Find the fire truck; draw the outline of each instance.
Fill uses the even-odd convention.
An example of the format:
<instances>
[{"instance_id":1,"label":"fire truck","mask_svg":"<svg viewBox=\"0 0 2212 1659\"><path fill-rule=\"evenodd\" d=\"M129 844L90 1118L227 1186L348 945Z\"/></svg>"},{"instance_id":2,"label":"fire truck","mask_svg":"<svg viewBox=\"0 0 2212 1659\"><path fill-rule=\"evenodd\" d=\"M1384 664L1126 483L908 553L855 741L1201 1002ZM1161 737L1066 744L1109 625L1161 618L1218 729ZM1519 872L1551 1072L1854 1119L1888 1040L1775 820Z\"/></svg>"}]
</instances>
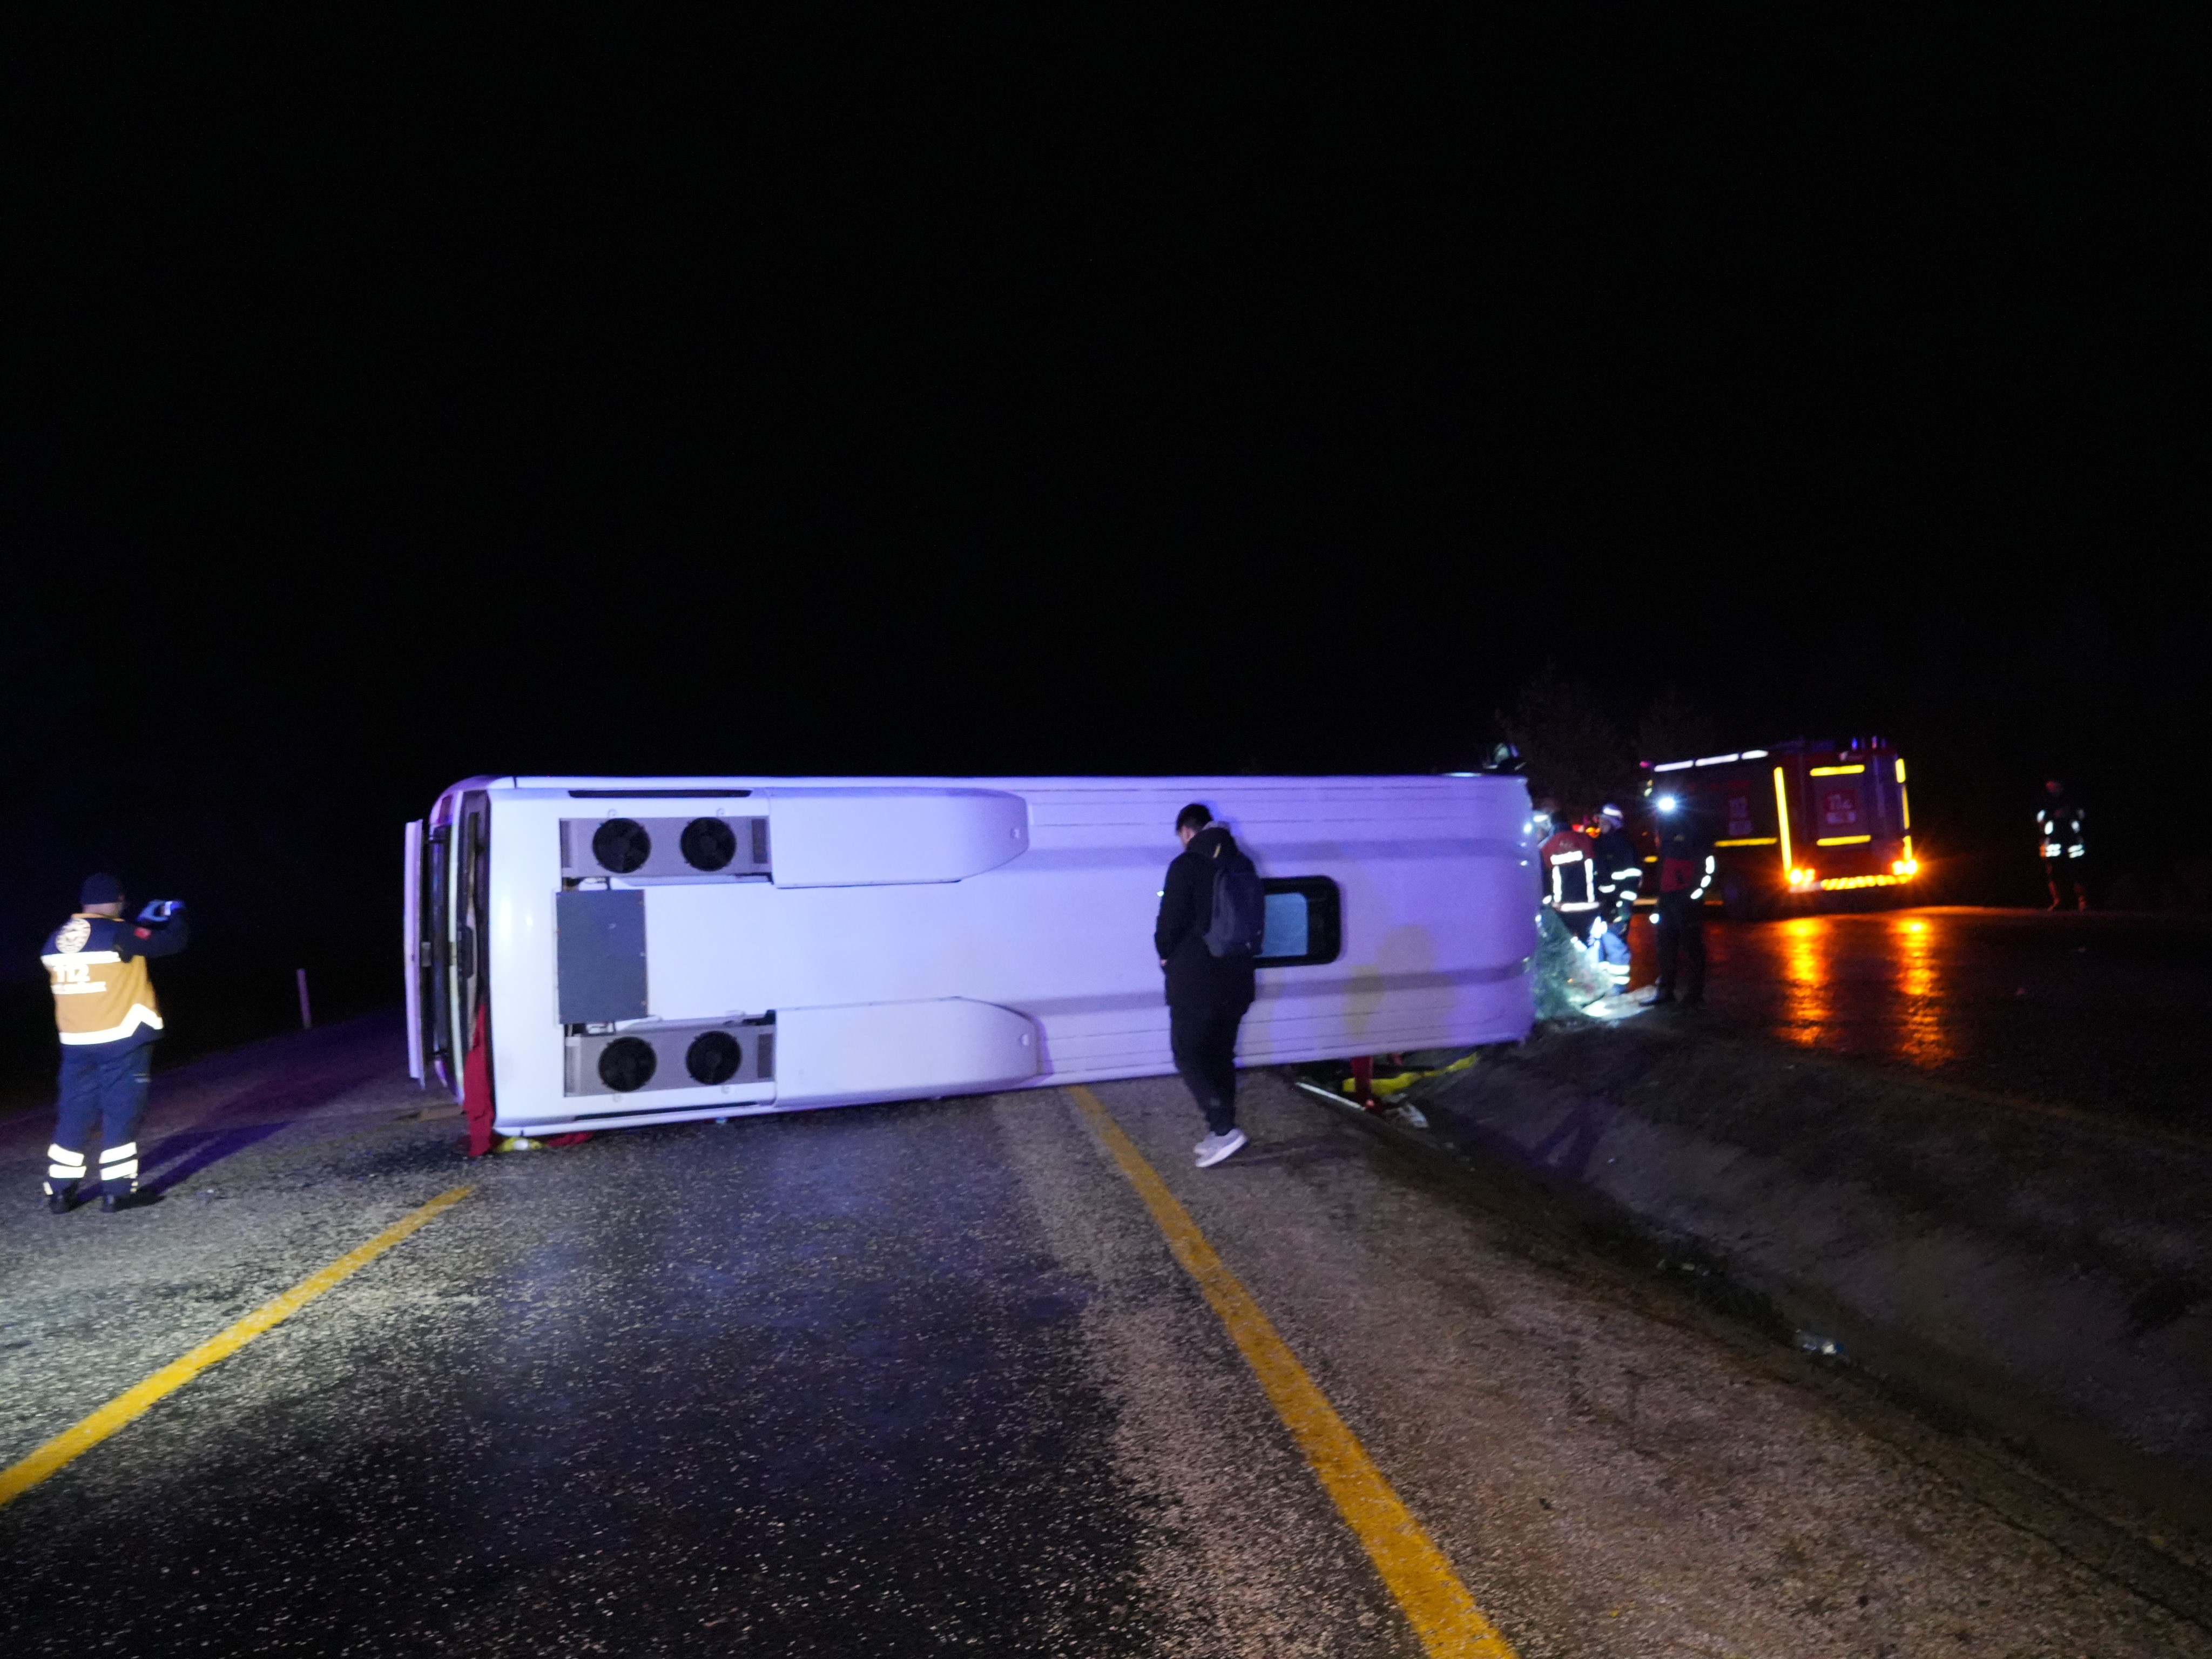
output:
<instances>
[{"instance_id":1,"label":"fire truck","mask_svg":"<svg viewBox=\"0 0 2212 1659\"><path fill-rule=\"evenodd\" d=\"M1646 804L1657 818L1674 811L1696 813L1713 841L1717 863L1717 897L1728 912L1741 916L1840 902L1844 896L1877 896L1877 890L1911 887L1921 872L1914 850L1906 762L1879 737L1840 743L1808 739L1707 757L1644 763Z\"/></svg>"}]
</instances>

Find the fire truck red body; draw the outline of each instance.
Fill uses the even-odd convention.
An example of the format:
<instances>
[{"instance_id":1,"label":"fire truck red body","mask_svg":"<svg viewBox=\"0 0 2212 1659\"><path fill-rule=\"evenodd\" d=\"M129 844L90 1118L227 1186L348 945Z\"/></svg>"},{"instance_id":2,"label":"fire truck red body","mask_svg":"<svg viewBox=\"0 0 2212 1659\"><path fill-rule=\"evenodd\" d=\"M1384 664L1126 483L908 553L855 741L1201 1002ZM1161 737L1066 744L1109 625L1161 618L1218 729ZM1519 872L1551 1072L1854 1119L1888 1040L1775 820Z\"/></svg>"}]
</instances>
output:
<instances>
[{"instance_id":1,"label":"fire truck red body","mask_svg":"<svg viewBox=\"0 0 2212 1659\"><path fill-rule=\"evenodd\" d=\"M1657 809L1670 796L1678 810L1697 812L1715 842L1718 896L1728 909L1741 915L1783 908L1814 908L1825 897L1913 884L1921 870L1914 852L1905 761L1876 737L1838 744L1799 739L1774 748L1646 765L1646 805Z\"/></svg>"}]
</instances>

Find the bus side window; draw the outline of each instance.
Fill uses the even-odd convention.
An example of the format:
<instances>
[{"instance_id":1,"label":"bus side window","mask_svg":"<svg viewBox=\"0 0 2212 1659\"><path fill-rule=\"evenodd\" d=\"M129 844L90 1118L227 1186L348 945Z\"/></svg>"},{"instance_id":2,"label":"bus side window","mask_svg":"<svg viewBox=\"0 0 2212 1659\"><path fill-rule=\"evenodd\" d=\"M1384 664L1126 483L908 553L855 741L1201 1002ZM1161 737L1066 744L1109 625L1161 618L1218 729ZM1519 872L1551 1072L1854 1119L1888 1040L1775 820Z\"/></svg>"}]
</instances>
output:
<instances>
[{"instance_id":1,"label":"bus side window","mask_svg":"<svg viewBox=\"0 0 2212 1659\"><path fill-rule=\"evenodd\" d=\"M1262 878L1266 927L1255 967L1272 968L1325 963L1334 960L1341 949L1340 892L1333 879L1322 877Z\"/></svg>"}]
</instances>

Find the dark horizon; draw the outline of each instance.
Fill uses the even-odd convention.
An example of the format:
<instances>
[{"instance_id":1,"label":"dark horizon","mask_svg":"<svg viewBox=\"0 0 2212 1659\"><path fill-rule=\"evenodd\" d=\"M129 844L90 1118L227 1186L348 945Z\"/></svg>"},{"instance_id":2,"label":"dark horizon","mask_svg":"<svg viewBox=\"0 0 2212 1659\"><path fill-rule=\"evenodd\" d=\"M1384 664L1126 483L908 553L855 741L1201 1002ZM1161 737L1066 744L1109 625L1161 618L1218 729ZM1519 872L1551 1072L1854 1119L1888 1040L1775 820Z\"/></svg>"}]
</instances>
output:
<instances>
[{"instance_id":1,"label":"dark horizon","mask_svg":"<svg viewBox=\"0 0 2212 1659\"><path fill-rule=\"evenodd\" d=\"M1573 78L1482 87L1459 42L1273 39L1259 60L1160 66L1133 40L1034 40L1035 63L965 58L916 130L879 44L835 59L871 97L716 87L672 56L623 60L594 99L521 69L491 83L369 59L222 105L195 92L208 42L156 42L131 118L94 136L67 92L30 222L21 390L0 432L8 880L0 894L11 1048L33 1040L36 939L91 867L197 903L204 1027L234 1000L283 1011L302 963L363 999L389 964L398 828L452 780L483 770L1020 773L1455 770L1478 764L1515 690L1548 663L1589 684L1624 727L1670 687L1714 720L1722 748L1881 732L1911 756L1922 842L1967 898L2031 901L2033 791L2056 773L2090 803L2101 881L2177 893L2208 786L2183 760L2207 690L2187 593L2204 538L2192 99L2155 40L2084 42L2054 23L1850 50L1784 25L1718 46L1623 21Z\"/></svg>"}]
</instances>

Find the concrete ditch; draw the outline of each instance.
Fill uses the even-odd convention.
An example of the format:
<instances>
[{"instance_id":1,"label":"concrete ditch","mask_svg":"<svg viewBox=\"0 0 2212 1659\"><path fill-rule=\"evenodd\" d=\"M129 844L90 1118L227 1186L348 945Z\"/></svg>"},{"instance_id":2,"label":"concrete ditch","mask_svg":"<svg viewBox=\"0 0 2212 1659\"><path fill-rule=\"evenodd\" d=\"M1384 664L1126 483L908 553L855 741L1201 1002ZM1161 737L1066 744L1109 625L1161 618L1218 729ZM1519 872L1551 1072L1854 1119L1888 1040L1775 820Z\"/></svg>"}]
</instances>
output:
<instances>
[{"instance_id":1,"label":"concrete ditch","mask_svg":"<svg viewBox=\"0 0 2212 1659\"><path fill-rule=\"evenodd\" d=\"M1689 1019L1657 1013L1618 1025L1558 1027L1407 1091L1428 1121L1422 1130L1370 1117L1376 1132L1425 1157L1562 1198L1583 1227L1662 1271L1693 1279L1702 1297L1804 1348L1860 1369L1942 1421L1981 1433L2071 1486L2117 1498L2203 1565L2212 1518L2212 1143L2162 1127L1976 1092L1777 1043L1729 1037Z\"/></svg>"}]
</instances>

